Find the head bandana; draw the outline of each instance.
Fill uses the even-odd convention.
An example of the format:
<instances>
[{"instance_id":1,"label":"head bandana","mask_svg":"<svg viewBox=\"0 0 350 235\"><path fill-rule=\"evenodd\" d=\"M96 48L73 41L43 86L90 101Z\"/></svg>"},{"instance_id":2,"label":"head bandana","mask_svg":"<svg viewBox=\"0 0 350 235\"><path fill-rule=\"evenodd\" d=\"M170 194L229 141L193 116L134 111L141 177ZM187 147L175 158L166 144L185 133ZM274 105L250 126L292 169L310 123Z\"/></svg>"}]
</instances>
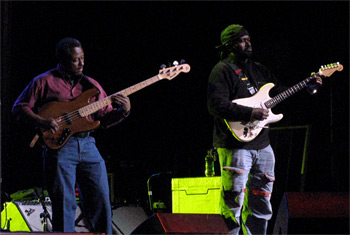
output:
<instances>
[{"instance_id":1,"label":"head bandana","mask_svg":"<svg viewBox=\"0 0 350 235\"><path fill-rule=\"evenodd\" d=\"M241 37L245 35L249 35L247 30L244 27L244 26L237 24L234 24L230 25L221 32L221 43L223 43L215 48L221 48L225 46L230 43L234 43L238 41L240 38Z\"/></svg>"}]
</instances>

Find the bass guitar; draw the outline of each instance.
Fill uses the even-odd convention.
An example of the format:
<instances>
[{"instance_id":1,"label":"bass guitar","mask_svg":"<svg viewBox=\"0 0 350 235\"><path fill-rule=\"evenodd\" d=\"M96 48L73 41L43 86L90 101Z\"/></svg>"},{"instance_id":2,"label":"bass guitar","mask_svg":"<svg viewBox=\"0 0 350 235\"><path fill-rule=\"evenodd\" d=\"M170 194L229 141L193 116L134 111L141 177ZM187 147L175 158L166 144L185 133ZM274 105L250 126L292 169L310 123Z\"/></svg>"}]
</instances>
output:
<instances>
[{"instance_id":1,"label":"bass guitar","mask_svg":"<svg viewBox=\"0 0 350 235\"><path fill-rule=\"evenodd\" d=\"M284 91L272 98L271 99L269 95L269 91L274 87L274 83L268 83L263 86L256 94L251 97L247 98L242 98L233 100L232 102L237 104L254 108L263 108L269 110L269 114L267 119L260 121L256 120L251 122L231 121L225 119L225 122L235 138L241 142L247 142L251 141L256 138L263 128L270 123L274 123L279 121L283 118L283 114L274 115L270 109L271 109L282 101L304 88L305 88L310 81L314 77L309 77L304 80ZM342 71L344 66L338 63L324 65L319 69L318 74L327 77L331 76L335 71Z\"/></svg>"},{"instance_id":2,"label":"bass guitar","mask_svg":"<svg viewBox=\"0 0 350 235\"><path fill-rule=\"evenodd\" d=\"M98 91L95 87L84 92L78 97L75 100L67 102L51 102L44 105L40 108L38 115L45 118L51 118L55 119L59 126L59 130L54 133L48 130L41 128L40 130L43 141L49 149L57 149L62 148L72 135L76 133L90 131L99 127L101 121L89 121L87 117L112 103L112 96L120 93L127 96L140 90L163 79L171 80L181 73L188 73L191 67L187 64L179 64L174 62L175 66L161 69L158 74L150 78L102 99L94 102L90 103L90 99L98 94ZM30 147L34 146L41 135L37 134L30 143Z\"/></svg>"}]
</instances>

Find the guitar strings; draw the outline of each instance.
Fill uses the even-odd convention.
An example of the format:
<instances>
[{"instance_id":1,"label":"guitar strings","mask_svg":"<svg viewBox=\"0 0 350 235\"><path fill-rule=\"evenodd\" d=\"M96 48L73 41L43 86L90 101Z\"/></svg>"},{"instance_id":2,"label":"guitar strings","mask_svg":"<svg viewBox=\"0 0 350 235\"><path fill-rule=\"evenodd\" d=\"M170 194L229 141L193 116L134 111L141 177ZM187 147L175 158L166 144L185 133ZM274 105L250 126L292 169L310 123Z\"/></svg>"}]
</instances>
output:
<instances>
[{"instance_id":1,"label":"guitar strings","mask_svg":"<svg viewBox=\"0 0 350 235\"><path fill-rule=\"evenodd\" d=\"M55 120L58 124L59 127L63 127L61 126L65 124L65 123L69 122L69 120L73 121L81 117L82 117L79 113L79 112L80 111L76 110L72 112L64 115L55 119ZM47 130L42 133L44 134L50 130ZM67 117L68 116L70 117ZM63 118L64 117L66 118Z\"/></svg>"},{"instance_id":2,"label":"guitar strings","mask_svg":"<svg viewBox=\"0 0 350 235\"><path fill-rule=\"evenodd\" d=\"M73 112L62 116L56 119L56 120L60 127L60 124L64 124L66 122L69 122L70 120L72 121L80 117L81 117L81 116L78 111L79 110L77 110ZM61 122L65 122L63 123Z\"/></svg>"},{"instance_id":3,"label":"guitar strings","mask_svg":"<svg viewBox=\"0 0 350 235\"><path fill-rule=\"evenodd\" d=\"M76 110L72 112L64 115L55 119L58 123L59 126L61 126L70 121L73 121L81 117L82 117L79 112L79 110ZM290 89L288 89L288 90L270 100L271 101L273 101L267 105L269 105L274 104L280 100L277 99L281 98L281 94L282 96L286 94L289 96L295 93L295 91ZM303 81L292 87L294 89L297 91L303 88L306 84L309 78L305 80L307 81ZM99 101L97 101L102 103L111 97L112 96L109 96ZM304 85L301 87L299 87L299 85ZM125 93L123 92L118 92L121 93ZM290 94L287 93L290 92Z\"/></svg>"},{"instance_id":4,"label":"guitar strings","mask_svg":"<svg viewBox=\"0 0 350 235\"><path fill-rule=\"evenodd\" d=\"M272 98L266 102L264 103L267 108L271 108L273 107L290 96L294 94L307 86L307 83L312 79L309 77L304 80L286 90Z\"/></svg>"},{"instance_id":5,"label":"guitar strings","mask_svg":"<svg viewBox=\"0 0 350 235\"><path fill-rule=\"evenodd\" d=\"M55 119L59 126L60 127L66 123L73 121L79 118L84 117L82 116L81 116L79 111L81 108L79 109L74 111L63 115ZM103 99L89 105L85 106L88 110L94 109L96 105L98 106L98 109L90 114L97 112L100 109L110 104L111 102L111 100L110 99L112 95L111 95L109 96L108 96ZM102 104L101 107L97 105L96 103L100 103ZM117 92L120 93L124 93L124 91L120 91L122 92Z\"/></svg>"},{"instance_id":6,"label":"guitar strings","mask_svg":"<svg viewBox=\"0 0 350 235\"><path fill-rule=\"evenodd\" d=\"M70 120L74 120L80 117L82 117L84 116L81 116L79 110L84 107L82 107L78 109L73 111L74 112L67 113L55 119L58 123L64 122L68 122ZM112 95L110 96L108 96L100 100L86 106L85 107L87 110L97 108L95 107L97 104L98 108L95 112L99 110L101 108L106 106L110 104L110 101L109 101ZM102 105L100 108L99 104L103 104ZM94 113L93 111L92 113Z\"/></svg>"},{"instance_id":7,"label":"guitar strings","mask_svg":"<svg viewBox=\"0 0 350 235\"><path fill-rule=\"evenodd\" d=\"M113 95L121 93L122 94L127 95L132 93L136 91L149 85L151 84L149 84L144 81L139 84L137 84L133 86L118 92L112 95L108 96L103 99L89 105L85 106L86 107L90 106L93 107L89 109L93 109L94 108L93 106L97 104L95 103L101 103L105 105L103 106L98 108L95 112L96 112L101 108L106 106L110 104L111 102L110 100ZM57 122L59 126L61 126L70 121L76 120L77 118L84 117L79 114L79 109L69 113L65 114L55 119ZM139 87L142 83L143 86L141 88L137 88L138 85ZM153 77L150 79L154 79Z\"/></svg>"},{"instance_id":8,"label":"guitar strings","mask_svg":"<svg viewBox=\"0 0 350 235\"><path fill-rule=\"evenodd\" d=\"M150 78L146 80L132 86L116 93L114 94L113 95L120 93L127 95L134 93L134 92L146 87L160 80L159 76L158 75ZM72 121L84 116L80 116L79 109L69 113L65 114L55 119L59 126L60 127L66 123ZM104 102L109 100L112 96L112 95L110 95L101 100L84 107L86 107L95 105L99 102L105 104L105 105L101 107L101 108L106 106L110 104L111 103L107 102L108 104L106 105ZM97 112L100 108L94 111ZM91 114L94 113L93 111Z\"/></svg>"},{"instance_id":9,"label":"guitar strings","mask_svg":"<svg viewBox=\"0 0 350 235\"><path fill-rule=\"evenodd\" d=\"M76 110L72 112L64 115L55 119L57 122L59 126L61 126L65 124L66 123L70 123L68 122L73 121L79 118L84 117L80 115L79 110Z\"/></svg>"}]
</instances>

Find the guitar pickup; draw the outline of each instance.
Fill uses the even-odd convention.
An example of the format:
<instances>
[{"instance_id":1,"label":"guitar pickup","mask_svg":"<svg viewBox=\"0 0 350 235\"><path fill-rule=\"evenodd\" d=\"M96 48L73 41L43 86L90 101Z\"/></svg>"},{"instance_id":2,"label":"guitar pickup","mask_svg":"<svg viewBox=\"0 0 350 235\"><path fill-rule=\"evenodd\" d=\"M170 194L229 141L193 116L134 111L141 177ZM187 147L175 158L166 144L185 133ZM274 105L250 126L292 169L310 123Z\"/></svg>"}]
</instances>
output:
<instances>
[{"instance_id":1,"label":"guitar pickup","mask_svg":"<svg viewBox=\"0 0 350 235\"><path fill-rule=\"evenodd\" d=\"M72 124L72 121L69 115L67 113L63 115L63 118L69 126L70 125Z\"/></svg>"},{"instance_id":2,"label":"guitar pickup","mask_svg":"<svg viewBox=\"0 0 350 235\"><path fill-rule=\"evenodd\" d=\"M248 136L248 129L249 131L248 127L245 127L244 130L243 134L245 138L246 137Z\"/></svg>"}]
</instances>

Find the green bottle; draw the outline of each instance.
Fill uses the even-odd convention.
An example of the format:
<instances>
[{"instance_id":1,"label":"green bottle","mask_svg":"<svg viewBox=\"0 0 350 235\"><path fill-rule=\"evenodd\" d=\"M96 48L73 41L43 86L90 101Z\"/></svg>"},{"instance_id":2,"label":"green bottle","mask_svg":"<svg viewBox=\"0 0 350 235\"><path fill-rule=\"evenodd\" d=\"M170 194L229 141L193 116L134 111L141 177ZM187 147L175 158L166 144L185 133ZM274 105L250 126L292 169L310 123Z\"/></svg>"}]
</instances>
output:
<instances>
[{"instance_id":1,"label":"green bottle","mask_svg":"<svg viewBox=\"0 0 350 235\"><path fill-rule=\"evenodd\" d=\"M214 164L216 159L215 155L212 154L212 150L209 150L205 158L205 174L207 177L211 177L215 176L215 164Z\"/></svg>"}]
</instances>

